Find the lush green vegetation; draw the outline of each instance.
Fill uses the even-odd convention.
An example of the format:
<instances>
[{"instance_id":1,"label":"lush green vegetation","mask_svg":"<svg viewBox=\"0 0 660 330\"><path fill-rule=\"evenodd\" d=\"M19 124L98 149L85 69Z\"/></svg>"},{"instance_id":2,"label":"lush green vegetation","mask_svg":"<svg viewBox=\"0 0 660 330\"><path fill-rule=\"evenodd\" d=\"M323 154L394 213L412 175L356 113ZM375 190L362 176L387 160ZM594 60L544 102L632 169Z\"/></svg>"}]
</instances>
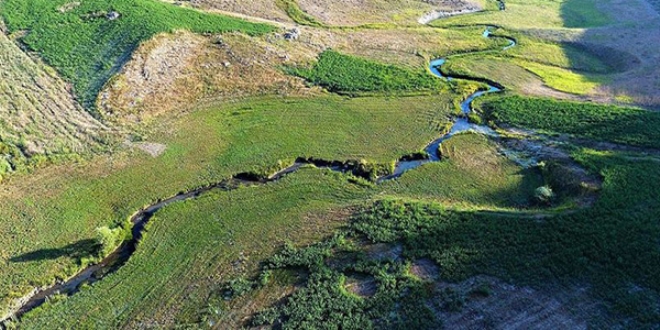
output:
<instances>
[{"instance_id":1,"label":"lush green vegetation","mask_svg":"<svg viewBox=\"0 0 660 330\"><path fill-rule=\"evenodd\" d=\"M376 328L391 329L442 329L442 322L434 313L431 304L426 304L427 300L432 298L433 292L432 287L410 275L406 264L398 262L391 258L377 259L372 258L353 242L347 240L341 233L331 239L305 248L297 248L290 245L266 262L266 269L303 269L309 273L305 286L295 292L282 304L257 314L250 322L254 325L276 325L286 329L372 329ZM354 292L346 286L355 279L354 285L363 287ZM371 285L376 286L375 290L367 287Z\"/></svg>"},{"instance_id":2,"label":"lush green vegetation","mask_svg":"<svg viewBox=\"0 0 660 330\"><path fill-rule=\"evenodd\" d=\"M87 108L92 107L99 91L112 74L116 73L139 43L148 39L161 32L170 32L176 29L185 29L200 33L210 32L215 33L234 31L241 31L252 35L263 34L275 30L272 26L251 23L238 19L204 13L178 7L155 0L95 0L76 2L65 0L38 0L26 2L19 0L7 0L0 3L0 12L11 32L27 30L27 35L21 39L29 48L40 53L47 63L56 68L63 77L73 83L76 94ZM118 13L119 17L113 20L108 19L107 15L112 12Z\"/></svg>"},{"instance_id":3,"label":"lush green vegetation","mask_svg":"<svg viewBox=\"0 0 660 330\"><path fill-rule=\"evenodd\" d=\"M440 91L446 88L446 83L421 70L418 71L379 63L329 50L320 54L318 61L310 68L291 67L286 70L291 73L306 79L312 83L326 88L330 91L353 95L366 92L405 92Z\"/></svg>"},{"instance_id":4,"label":"lush green vegetation","mask_svg":"<svg viewBox=\"0 0 660 330\"><path fill-rule=\"evenodd\" d=\"M493 120L497 123L569 134L600 141L607 141L645 147L660 147L660 133L657 128L660 127L660 113L633 108L567 101L558 101L550 99L530 98L514 96L499 98L492 98L482 102L481 107L489 120Z\"/></svg>"},{"instance_id":5,"label":"lush green vegetation","mask_svg":"<svg viewBox=\"0 0 660 330\"><path fill-rule=\"evenodd\" d=\"M586 95L591 93L601 84L606 81L604 78L593 75L579 74L566 69L550 66L530 62L520 61L519 65L540 77L547 86L556 90L577 95Z\"/></svg>"},{"instance_id":6,"label":"lush green vegetation","mask_svg":"<svg viewBox=\"0 0 660 330\"><path fill-rule=\"evenodd\" d=\"M424 199L439 199L456 203L464 203L471 206L513 208L524 208L533 204L531 200L534 189L543 184L543 179L537 169L522 169L510 160L500 156L494 142L490 141L484 136L476 134L462 134L445 141L441 146L443 161L427 164L417 170L406 173L397 180L384 183L382 188L387 192L397 196Z\"/></svg>"},{"instance_id":7,"label":"lush green vegetation","mask_svg":"<svg viewBox=\"0 0 660 330\"><path fill-rule=\"evenodd\" d=\"M251 171L261 173L271 172L284 165L291 164L298 156L330 160L366 160L371 163L388 164L401 157L418 150L437 137L448 122L448 114L452 112L453 94L444 94L436 97L416 97L392 99L378 98L345 99L333 96L314 99L270 98L232 103L194 112L173 123L153 128L153 135L142 136L142 140L165 144L167 148L164 154L155 158L136 150L119 152L110 156L101 156L82 164L47 168L29 176L16 176L4 184L0 196L3 206L0 210L0 255L6 262L0 269L0 301L3 309L14 299L25 295L35 286L49 285L56 278L66 278L75 272L89 255L95 255L97 251L83 244L77 252L71 253L71 244L96 238L96 228L103 226L115 227L141 207L181 191L209 184L238 173ZM13 259L24 255L30 258Z\"/></svg>"},{"instance_id":8,"label":"lush green vegetation","mask_svg":"<svg viewBox=\"0 0 660 330\"><path fill-rule=\"evenodd\" d=\"M438 265L440 279L451 281L461 281L479 274L495 276L517 284L556 291L569 290L577 285L589 284L593 298L605 301L611 316L589 314L591 324L599 328L625 324L632 328L654 327L660 320L657 297L660 292L660 282L655 274L660 272L660 252L657 247L660 224L655 220L660 208L660 169L655 161L631 161L617 154L582 150L573 155L585 165L604 176L605 180L601 197L591 209L546 218L539 222L517 213L497 213L451 209L439 204L387 199L378 201L357 215L350 226L332 239L306 248L286 247L266 263L266 268L304 269L311 274L305 286L283 303L256 315L256 323L282 323L284 327L295 327L303 322L316 322L318 329L327 321L333 321L333 311L342 311L368 327L377 322L381 325L386 315L395 320L410 320L405 313L410 306L405 295L396 288L408 287L416 298L426 303L413 302L416 313L424 314L441 293L421 294L410 288L410 278L401 275L406 263L423 258L431 259ZM377 287L374 297L353 301L350 294L340 292L344 278L357 274L368 274L376 279ZM403 260L387 259L379 260L368 259L368 248L361 236L371 244L387 243L391 248L401 244ZM397 300L399 309L382 303Z\"/></svg>"},{"instance_id":9,"label":"lush green vegetation","mask_svg":"<svg viewBox=\"0 0 660 330\"><path fill-rule=\"evenodd\" d=\"M196 324L205 320L214 320L222 316L214 313L207 314L208 296L221 290L224 279L232 278L243 271L256 268L258 262L275 252L274 248L286 240L301 241L318 240L340 224L336 219L326 218L321 210L342 207L347 203L364 198L371 189L349 183L346 176L335 172L309 168L275 183L254 187L245 187L227 192L213 192L197 199L174 204L161 211L148 225L145 236L139 246L136 254L118 271L71 297L45 306L26 316L22 328L140 328L149 320L151 326L169 327L172 318L181 324ZM234 282L233 288L245 287L245 283Z\"/></svg>"},{"instance_id":10,"label":"lush green vegetation","mask_svg":"<svg viewBox=\"0 0 660 330\"><path fill-rule=\"evenodd\" d=\"M355 204L379 193L406 194L405 190L385 185L376 187L337 173L323 170L304 169L280 181L263 186L209 194L199 199L175 204L160 211L152 221L138 251L120 271L70 298L41 309L28 316L27 325L56 324L66 327L71 322L81 322L88 326L112 327L138 324L143 320L162 320L169 307L179 306L174 317L178 323L211 321L231 322L231 314L214 312L224 308L222 294L225 282L235 277L253 273L259 262L272 254L277 246L285 240L301 243L317 239L346 223L349 212L342 217L327 211ZM93 225L94 216L110 210L115 205L123 205L116 212L118 218L127 214L150 196L163 196L167 192L194 180L174 169L180 165L164 159L136 163L145 171L130 168L116 173L94 185L78 178L74 187L46 201L34 201L35 208L22 204L15 204L26 212L46 212L66 225L59 229L51 223L45 225L65 241L82 239L74 248L34 249L33 245L22 247L24 258L14 259L4 274L29 274L31 280L46 279L53 275L34 273L55 263L75 265L88 259L95 250L84 242L90 239L80 235L80 229L65 232L67 228ZM490 158L492 175L513 177L501 180L504 186L497 190L498 179L488 185L500 195L495 199L488 196L468 196L452 189L427 193L426 198L465 205L473 202L484 209L491 200L516 201L520 193L513 190L514 197L506 196L514 184L521 180L506 161L494 153L491 145L477 135L455 136L457 141L444 171L460 174L461 159L468 159L469 155L459 153L458 148L470 147L470 151L487 153L481 159ZM212 130L244 129L249 121L242 120L244 127L226 118L239 115L233 111L246 105L237 105L224 113L211 111L199 113L199 121L186 122L183 132L189 127L196 132L207 132L197 138L207 140ZM191 163L200 164L211 174L214 167L217 177L232 171L219 163L243 169L256 162L261 153L253 153L251 158L231 159L234 153L228 152L215 164L199 153ZM195 144L192 133L180 136L168 146L177 152L161 156L178 160L192 158L181 150L188 143ZM394 279L397 292L419 289L420 283L409 279L401 273ZM440 186L447 178L432 172L425 179L422 174L415 174L416 180L428 182L428 186ZM397 302L389 291L384 291L378 314ZM150 180L149 191L132 188L132 196L122 196L122 192L145 179ZM249 290L254 284L236 279L230 286L239 294ZM342 280L337 273L320 274L319 283ZM413 320L421 307L413 304L415 295L411 295L410 316L406 320ZM87 304L96 300L108 302L90 311ZM259 101L254 103L271 109L276 103ZM253 141L234 137L235 143L245 143L246 148ZM180 283L192 284L193 291L181 290ZM57 241L43 234L41 239L57 246ZM479 182L480 175L474 178L466 176L464 182ZM117 309L113 301L119 301L128 308ZM262 303L275 302L277 297L268 296ZM312 103L303 101L300 106L309 110ZM199 173L200 169L186 167L181 169ZM241 260L241 267L230 266L237 260ZM75 210L75 205L86 205L86 209ZM161 166L165 172L156 171L155 166ZM388 320L395 325L404 320ZM473 148L470 142L478 142ZM506 169L492 168L496 165ZM223 119L214 122L214 117Z\"/></svg>"},{"instance_id":11,"label":"lush green vegetation","mask_svg":"<svg viewBox=\"0 0 660 330\"><path fill-rule=\"evenodd\" d=\"M656 157L572 149L578 162L605 180L597 202L582 209L561 212L584 201L569 200L590 186L573 177L555 185L554 162L542 168L523 169L499 154L494 141L477 134L463 134L442 143L442 162L427 164L381 185L346 174L307 167L276 182L228 191L214 191L192 200L176 203L157 212L133 257L115 273L69 297L58 296L24 317L23 328L139 328L271 326L285 328L433 329L443 326L439 311L460 311L464 298L450 290L440 290L434 281L459 282L485 273L517 286L527 286L560 294L583 287L589 292L581 303L604 305L606 313L587 315L593 328L652 328L660 324L660 222L660 166ZM134 140L165 144L167 151L155 158L142 153L131 143L114 154L11 178L0 188L0 316L12 301L39 287L67 277L111 250L124 238L126 218L145 205L178 192L214 183L237 173L267 175L292 163L297 157L364 164L365 169L388 172L395 160L418 151L445 131L457 103L475 87L438 80L421 67L390 65L328 49L310 67L290 66L283 69L338 94L375 97L348 98L311 92L314 98L265 97L230 101L146 128ZM597 75L614 71L619 52L602 56L579 45L545 40L561 40L562 28L599 26L610 21L593 0L507 0L507 10L450 18L432 24L444 29L401 27L401 31L384 31L390 24L331 29L301 9L295 0L275 1L297 23L328 29L329 40L345 51L391 62L420 63L431 57L455 54L442 70L498 81L521 89L539 78L553 89L584 95L608 81ZM119 70L139 43L159 33L185 28L197 33L239 31L253 35L267 34L273 27L191 10L154 0L24 1L0 1L0 12L10 31L71 82L79 99L90 109L108 78ZM479 99L475 104L492 123L573 135L579 138L658 148L660 120L655 113L632 108L508 96ZM51 158L24 156L25 143L2 136L0 150L0 176L19 167L36 168ZM519 46L501 52L505 38L482 38L483 25L497 24L511 29L494 29L495 34L515 36ZM439 274L431 279L414 273L414 265L428 261ZM379 27L380 44L367 42L363 29ZM305 45L286 43L288 51L309 52ZM458 55L474 49L478 54Z\"/></svg>"}]
</instances>

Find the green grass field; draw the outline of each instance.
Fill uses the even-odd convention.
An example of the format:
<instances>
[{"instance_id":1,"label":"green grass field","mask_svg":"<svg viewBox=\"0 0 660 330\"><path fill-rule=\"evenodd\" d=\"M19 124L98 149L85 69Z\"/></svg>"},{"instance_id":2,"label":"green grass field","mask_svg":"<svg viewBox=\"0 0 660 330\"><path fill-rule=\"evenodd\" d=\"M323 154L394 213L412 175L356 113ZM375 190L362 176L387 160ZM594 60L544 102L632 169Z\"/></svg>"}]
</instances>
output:
<instances>
[{"instance_id":1,"label":"green grass field","mask_svg":"<svg viewBox=\"0 0 660 330\"><path fill-rule=\"evenodd\" d=\"M98 93L109 78L118 71L130 57L133 50L142 42L161 32L171 32L177 29L184 29L199 33L216 33L232 31L239 31L253 35L263 34L273 31L274 27L262 24L256 24L233 18L217 15L212 15L188 9L181 8L155 0L115 0L109 1L95 0L76 3L65 0L40 0L28 2L9 0L0 4L0 12L10 32L27 31L27 35L20 40L31 49L38 52L47 63L58 70L59 74L72 83L76 93L82 104L89 109L93 108ZM120 17L112 21L105 17L110 12L119 13Z\"/></svg>"},{"instance_id":2,"label":"green grass field","mask_svg":"<svg viewBox=\"0 0 660 330\"><path fill-rule=\"evenodd\" d=\"M309 273L305 286L280 304L256 314L253 322L295 327L333 319L334 311L347 315L366 329L387 323L391 327L438 327L442 322L432 310L436 308L460 311L466 300L479 298L455 296L453 292L439 290L429 279L415 280L408 270L413 261L423 259L434 260L443 281L458 282L480 274L495 276L517 284L554 292L577 285L589 287L589 296L604 302L610 317L588 315L590 324L597 327L653 328L660 320L657 308L657 291L660 287L657 275L660 257L656 244L660 229L655 217L660 208L657 184L660 172L656 161L630 161L615 153L600 153L585 149L573 155L591 169L604 176L605 183L599 200L592 208L535 221L516 212L502 213L457 210L433 203L395 199L379 200L356 216L350 226L332 239L304 248L287 247L264 264L266 268L285 269ZM345 280L357 275L374 278L376 287L373 297L361 298L345 291ZM401 260L368 258L368 246L364 241L370 244L402 245Z\"/></svg>"},{"instance_id":3,"label":"green grass field","mask_svg":"<svg viewBox=\"0 0 660 330\"><path fill-rule=\"evenodd\" d=\"M331 95L315 99L289 99L275 98L240 102L198 111L157 129L147 140L168 145L163 156L153 158L136 150L119 152L111 156L101 156L76 166L55 167L36 172L30 177L18 176L4 185L2 194L3 206L0 210L0 237L5 244L0 253L8 261L0 270L0 299L4 310L10 300L23 296L34 286L42 286L53 282L55 277L65 278L79 269L81 260L93 254L89 246L69 255L67 246L94 237L95 227L121 222L142 206L182 191L216 182L233 174L250 171L265 173L291 163L300 156L332 160L364 159L377 163L390 163L403 156L422 149L427 143L438 137L447 123L455 95L449 93L435 97L345 99ZM10 263L9 258L35 252L34 260Z\"/></svg>"},{"instance_id":4,"label":"green grass field","mask_svg":"<svg viewBox=\"0 0 660 330\"><path fill-rule=\"evenodd\" d=\"M500 82L508 91L476 99L473 117L494 126L539 130L548 140L562 135L557 154L531 168L523 168L501 154L502 143L515 143L511 137L493 138L471 133L455 135L441 145L441 162L429 163L380 184L355 176L307 166L277 181L228 191L216 190L157 211L134 255L117 271L69 297L57 295L10 326L28 329L77 328L236 328L258 326L288 329L419 329L442 328L447 313L465 312L468 301L486 302L488 286L463 295L443 288L484 276L495 278L513 290L548 293L550 308L566 309L588 327L652 329L660 323L660 223L660 160L645 148L660 149L659 113L631 107L562 101L516 94L553 95L563 91L585 99L602 92L642 61L635 55L586 38L591 29L625 27L633 23L606 13L612 2L591 0L506 0L506 11L499 11L495 0L478 0L486 11L438 20L425 27L417 26L415 17L427 4L365 0L371 11L341 18L342 2L332 3L332 15L322 17L314 2L304 4L319 16L303 10L302 1L275 0L283 14L302 26L300 40L284 40L274 26L209 13L155 0L33 0L0 1L0 30L8 35L0 42L0 59L12 59L11 70L0 65L1 77L19 77L15 71L37 72L33 82L20 86L25 77L0 84L1 90L28 97L8 102L9 116L0 117L0 176L16 172L0 184L0 317L30 291L64 280L101 257L97 228L121 225L140 208L182 192L216 183L239 173L268 176L300 158L359 163L389 171L398 159L418 152L449 130L462 100L483 83L458 79L448 82L428 72L428 59L448 57L442 71ZM96 120L76 115L93 110L102 86L119 71L142 41L180 29L202 34L242 33L260 37L258 50L240 58L236 45L217 36L208 39L198 63L211 71L256 64L276 68L263 58L280 58L278 70L296 77L296 96L261 95L200 101L196 110L163 115L149 122L111 128L131 140L103 154L77 154L62 146L62 158L26 157L29 133L46 141L60 139L41 133L60 120L73 122L59 132L76 141L94 140L94 150L110 150L104 134L75 137ZM64 114L40 106L31 93L40 88L54 101L66 101ZM12 60L19 49L12 39L45 60L24 65ZM37 126L23 104L33 104L47 114L48 125ZM166 148L153 156L139 149L149 143ZM637 94L622 91L611 94L633 103ZM419 276L419 264L438 274ZM517 46L508 50L504 36L516 39ZM384 23L371 23L377 13L385 13ZM483 38L482 31L490 25L494 38ZM45 79L59 76L71 86ZM3 133L27 131L24 137ZM35 171L16 171L17 164ZM216 57L233 61L212 63ZM396 6L407 7L394 15Z\"/></svg>"},{"instance_id":5,"label":"green grass field","mask_svg":"<svg viewBox=\"0 0 660 330\"><path fill-rule=\"evenodd\" d=\"M321 238L341 223L334 221L309 221L310 215L332 208L340 208L368 195L370 189L350 184L343 175L325 170L305 169L278 182L258 187L246 187L227 193L215 192L198 199L176 204L159 213L149 224L145 238L138 248L139 252L119 271L93 286L60 303L50 305L28 316L21 325L27 328L67 328L71 327L104 328L156 326L170 326L172 320L192 326L200 321L200 308L206 308L207 297L219 288L219 279L235 276L244 268L255 269L256 261L267 257L274 252L274 248L286 240L305 241ZM240 266L232 266L238 260L244 260ZM97 307L89 309L90 303Z\"/></svg>"},{"instance_id":6,"label":"green grass field","mask_svg":"<svg viewBox=\"0 0 660 330\"><path fill-rule=\"evenodd\" d=\"M443 157L444 161L436 163L430 163L414 171L405 174L398 180L384 183L383 189L392 195L407 198L442 200L452 204L465 203L466 207L505 208L524 208L529 206L532 198L534 189L543 185L543 180L539 173L532 169L525 170L506 158L499 156L495 143L480 135L474 134L464 134L451 139L442 144Z\"/></svg>"},{"instance_id":7,"label":"green grass field","mask_svg":"<svg viewBox=\"0 0 660 330\"><path fill-rule=\"evenodd\" d=\"M639 109L614 106L566 101L557 101L550 99L528 98L515 96L500 98L495 98L483 101L481 106L488 120L492 120L497 123L521 127L531 128L559 133L565 133L597 141L606 141L636 146L656 148L660 147L660 136L657 129L660 124L660 113Z\"/></svg>"},{"instance_id":8,"label":"green grass field","mask_svg":"<svg viewBox=\"0 0 660 330\"><path fill-rule=\"evenodd\" d=\"M368 92L385 92L389 93L400 92L437 92L447 88L447 83L430 75L425 71L415 71L391 65L387 65L329 50L320 54L318 61L310 68L300 68L292 67L287 69L288 73L304 78L312 83L326 88L330 91L346 94L356 94Z\"/></svg>"},{"instance_id":9,"label":"green grass field","mask_svg":"<svg viewBox=\"0 0 660 330\"><path fill-rule=\"evenodd\" d=\"M258 269L258 263L271 255L283 242L312 242L328 235L338 228L347 225L348 215L338 218L328 211L362 204L372 196L393 195L403 196L414 195L407 186L415 182L424 182L425 187L435 187L457 183L455 175L463 175L462 184L489 188L498 196L481 195L475 190L465 193L461 186L440 191L424 191L425 199L440 201L446 205L474 206L483 209L498 209L503 205L511 209L520 206L520 199L527 201L531 196L531 191L512 189L526 179L520 173L521 169L493 151L493 145L480 136L469 134L458 136L447 147L453 150L448 161L437 164L430 164L412 172L401 178L401 182L378 186L353 184L345 175L325 170L305 169L280 181L263 186L239 189L231 192L215 192L197 199L173 205L158 213L149 226L138 253L118 272L74 296L29 314L24 325L30 328L45 324L66 328L80 323L86 327L139 327L144 321L159 322L164 326L174 321L179 324L195 324L208 319L228 322L232 315L216 314L208 315L206 309L227 280L242 274L251 274ZM464 165L477 154L480 161L487 164L475 175ZM232 267L232 262L245 259L241 267ZM176 283L186 283L189 289L183 291ZM96 301L97 308L90 310L87 306ZM444 170L438 172L434 165L441 165ZM533 174L528 179L539 180ZM121 301L122 307L115 305Z\"/></svg>"}]
</instances>

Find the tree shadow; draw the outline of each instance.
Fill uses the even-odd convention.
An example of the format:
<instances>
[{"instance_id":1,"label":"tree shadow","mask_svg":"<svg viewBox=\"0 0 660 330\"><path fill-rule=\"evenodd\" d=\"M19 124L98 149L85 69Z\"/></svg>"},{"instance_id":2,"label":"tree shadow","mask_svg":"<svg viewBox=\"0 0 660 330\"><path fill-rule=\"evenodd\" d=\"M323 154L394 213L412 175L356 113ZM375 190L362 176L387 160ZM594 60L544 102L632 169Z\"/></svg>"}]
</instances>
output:
<instances>
[{"instance_id":1,"label":"tree shadow","mask_svg":"<svg viewBox=\"0 0 660 330\"><path fill-rule=\"evenodd\" d=\"M66 257L74 259L79 259L91 256L98 252L99 245L97 241L93 239L86 239L65 246L60 248L40 249L10 258L9 260L16 263L23 262L27 262L49 260L57 259L62 257Z\"/></svg>"}]
</instances>

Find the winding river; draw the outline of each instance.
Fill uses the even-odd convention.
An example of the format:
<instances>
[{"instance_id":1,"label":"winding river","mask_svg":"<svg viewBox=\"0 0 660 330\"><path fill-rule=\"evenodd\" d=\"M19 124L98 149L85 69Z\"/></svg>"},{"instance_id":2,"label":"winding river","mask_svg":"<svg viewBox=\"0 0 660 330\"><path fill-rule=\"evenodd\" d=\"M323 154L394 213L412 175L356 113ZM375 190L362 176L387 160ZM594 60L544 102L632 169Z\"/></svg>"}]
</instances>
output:
<instances>
[{"instance_id":1,"label":"winding river","mask_svg":"<svg viewBox=\"0 0 660 330\"><path fill-rule=\"evenodd\" d=\"M293 165L278 172L267 178L261 178L248 174L239 174L231 178L210 186L200 188L159 201L135 213L130 219L133 225L131 239L123 243L111 254L98 263L88 266L66 281L59 282L47 288L35 291L21 300L20 306L11 313L0 320L0 328L4 329L8 321L18 319L26 313L40 306L54 295L59 294L71 295L77 292L83 284L92 284L118 269L128 261L135 251L146 225L156 212L170 204L181 201L195 198L211 190L231 190L243 186L252 186L261 185L276 181L296 171L306 165L311 164L321 168L344 172L355 172L355 168L343 163L298 159ZM407 171L411 170L430 162L440 161L440 156L438 151L442 142L459 133L469 131L473 131L488 135L497 135L490 127L469 123L468 114L472 111L471 104L476 98L490 93L501 92L503 87L492 83L488 83L488 89L480 90L472 94L461 103L461 114L455 121L448 133L428 144L424 150L428 155L428 159L416 160L400 160L396 163L394 173L377 179L377 183L397 178ZM436 76L442 79L451 80L460 78L444 75L441 71L441 66L447 61L446 57L430 61L430 71ZM498 37L508 39L511 43L502 49L505 50L515 46L515 40L508 37L494 36L491 32L491 27L487 27L483 33L484 38Z\"/></svg>"}]
</instances>

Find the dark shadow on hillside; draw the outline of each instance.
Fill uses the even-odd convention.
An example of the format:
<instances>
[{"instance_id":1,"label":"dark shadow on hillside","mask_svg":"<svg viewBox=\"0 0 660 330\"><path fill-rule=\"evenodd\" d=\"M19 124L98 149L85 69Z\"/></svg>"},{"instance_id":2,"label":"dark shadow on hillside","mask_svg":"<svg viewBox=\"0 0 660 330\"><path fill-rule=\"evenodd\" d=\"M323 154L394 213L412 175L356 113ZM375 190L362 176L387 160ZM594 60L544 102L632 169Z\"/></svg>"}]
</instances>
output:
<instances>
[{"instance_id":1,"label":"dark shadow on hillside","mask_svg":"<svg viewBox=\"0 0 660 330\"><path fill-rule=\"evenodd\" d=\"M660 181L660 167L651 162L630 162L611 156L594 156L593 160L601 169L615 174L604 188L601 197L592 208L545 217L524 216L516 212L473 212L453 211L417 203L406 204L400 201L378 202L372 214L363 220L367 224L360 229L377 237L395 237L404 247L403 255L432 259L440 266L442 278L454 282L462 281L476 275L491 275L519 285L526 285L551 291L558 287L588 287L595 298L606 302L612 307L609 327L625 321L634 328L660 322L660 298L660 279L656 275L660 269L660 252L657 247L660 230L655 215L660 214L660 200L657 193Z\"/></svg>"},{"instance_id":2,"label":"dark shadow on hillside","mask_svg":"<svg viewBox=\"0 0 660 330\"><path fill-rule=\"evenodd\" d=\"M580 71L580 63L584 62L583 55L589 55L601 61L606 67L609 74L606 81L594 81L601 85L593 99L608 102L621 102L638 105L651 109L660 109L660 96L656 93L660 85L660 54L657 50L660 43L660 0L632 0L628 2L603 2L592 0L567 0L562 3L561 14L565 27L585 29L580 35L567 38L561 36L557 38L564 41L565 52L573 67Z\"/></svg>"},{"instance_id":3,"label":"dark shadow on hillside","mask_svg":"<svg viewBox=\"0 0 660 330\"><path fill-rule=\"evenodd\" d=\"M91 256L97 252L98 246L98 242L93 239L86 239L65 246L60 248L45 249L37 250L13 257L9 259L12 262L18 263L19 262L27 262L49 260L57 259L63 257L67 257L75 259L79 259Z\"/></svg>"}]
</instances>

